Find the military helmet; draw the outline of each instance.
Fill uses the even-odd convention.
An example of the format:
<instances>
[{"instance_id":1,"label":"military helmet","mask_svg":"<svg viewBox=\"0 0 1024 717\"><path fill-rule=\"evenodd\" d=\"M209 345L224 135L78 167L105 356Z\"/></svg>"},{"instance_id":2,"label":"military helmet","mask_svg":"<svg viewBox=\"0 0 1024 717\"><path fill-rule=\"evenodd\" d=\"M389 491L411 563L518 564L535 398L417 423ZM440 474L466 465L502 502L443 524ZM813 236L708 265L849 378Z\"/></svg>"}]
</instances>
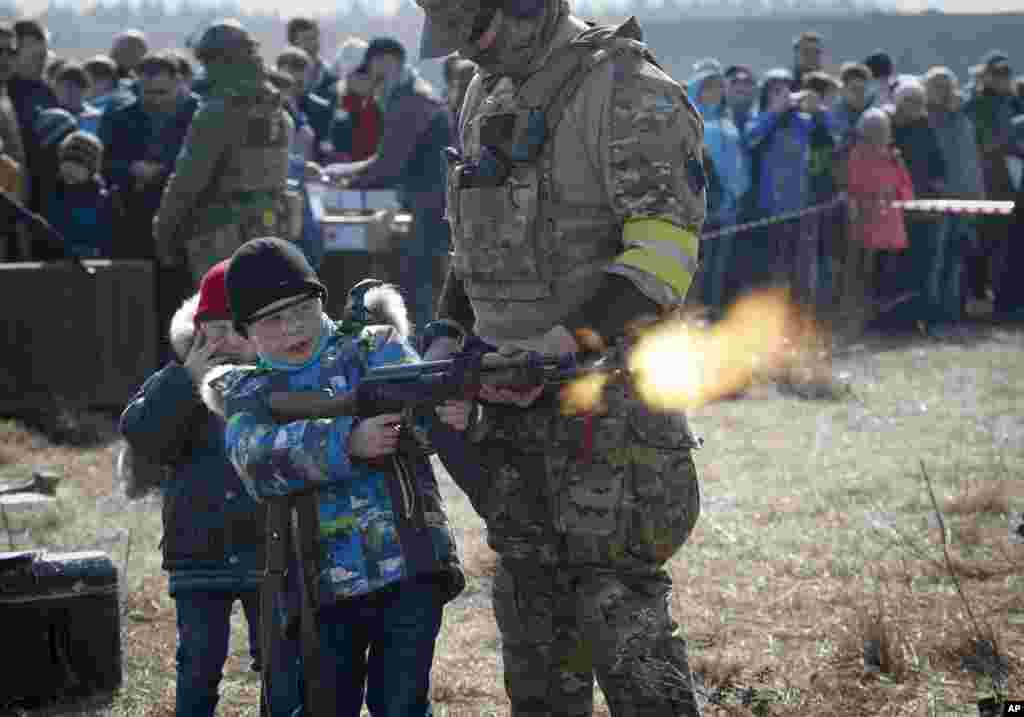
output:
<instances>
[{"instance_id":1,"label":"military helmet","mask_svg":"<svg viewBox=\"0 0 1024 717\"><path fill-rule=\"evenodd\" d=\"M229 60L247 57L256 43L250 34L238 20L232 18L217 21L204 30L197 41L192 46L193 52L198 60L203 63L219 60Z\"/></svg>"},{"instance_id":2,"label":"military helmet","mask_svg":"<svg viewBox=\"0 0 1024 717\"><path fill-rule=\"evenodd\" d=\"M426 16L421 41L420 54L422 59L431 59L445 56L467 46L486 30L495 12L500 8L505 14L518 18L531 18L540 16L544 11L549 0L414 0L424 10Z\"/></svg>"}]
</instances>

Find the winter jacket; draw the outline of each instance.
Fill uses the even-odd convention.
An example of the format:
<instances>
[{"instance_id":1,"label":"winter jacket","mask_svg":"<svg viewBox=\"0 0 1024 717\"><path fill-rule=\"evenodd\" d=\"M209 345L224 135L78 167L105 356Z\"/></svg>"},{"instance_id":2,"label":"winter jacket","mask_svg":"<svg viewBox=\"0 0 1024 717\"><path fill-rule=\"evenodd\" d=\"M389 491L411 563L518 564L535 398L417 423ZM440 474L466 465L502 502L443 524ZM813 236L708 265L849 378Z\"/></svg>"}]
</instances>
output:
<instances>
[{"instance_id":1,"label":"winter jacket","mask_svg":"<svg viewBox=\"0 0 1024 717\"><path fill-rule=\"evenodd\" d=\"M149 258L153 256L152 235L152 219L159 208L163 192L199 102L198 95L188 95L180 101L174 113L159 123L144 109L140 100L131 99L103 112L97 134L105 146L103 171L107 184L118 192L127 211L126 222L118 231L116 253L119 258ZM146 160L159 163L163 168L157 180L138 188L130 170L132 162Z\"/></svg>"},{"instance_id":2,"label":"winter jacket","mask_svg":"<svg viewBox=\"0 0 1024 717\"><path fill-rule=\"evenodd\" d=\"M13 76L7 83L7 92L16 113L25 155L25 165L29 179L28 209L39 212L43 210L47 196L52 187L52 183L46 181L43 175L52 169L46 165L45 154L35 133L34 124L36 113L52 108L58 107L58 101L51 88L41 80L32 80Z\"/></svg>"},{"instance_id":3,"label":"winter jacket","mask_svg":"<svg viewBox=\"0 0 1024 717\"><path fill-rule=\"evenodd\" d=\"M334 108L330 101L325 98L312 93L306 93L299 99L299 108L305 116L315 136L313 159L315 161L322 162L325 155L322 145L329 140L332 121L334 117Z\"/></svg>"},{"instance_id":4,"label":"winter jacket","mask_svg":"<svg viewBox=\"0 0 1024 717\"><path fill-rule=\"evenodd\" d=\"M53 227L64 239L67 255L83 258L108 258L112 256L114 217L111 195L101 177L97 175L87 181L79 184L68 184L58 178L55 189L46 206L46 218Z\"/></svg>"},{"instance_id":5,"label":"winter jacket","mask_svg":"<svg viewBox=\"0 0 1024 717\"><path fill-rule=\"evenodd\" d=\"M227 421L226 441L228 453L250 493L257 499L271 499L315 488L318 497L320 555L319 582L321 599L337 599L369 593L398 582L420 576L437 577L449 600L464 587L452 533L442 507L438 484L426 457L404 452L375 463L347 455L347 442L358 419L345 417L276 424L266 403L271 392L304 390L341 392L354 388L368 367L418 360L414 351L392 327L336 325L324 316L324 329L316 355L303 367L287 370L273 369L268 366L232 368L213 378L205 394L209 405L222 411Z\"/></svg>"},{"instance_id":6,"label":"winter jacket","mask_svg":"<svg viewBox=\"0 0 1024 717\"><path fill-rule=\"evenodd\" d=\"M758 171L753 178L757 193L757 206L759 213L769 215L798 210L806 207L810 197L810 168L812 136L820 123L824 122L823 112L813 115L796 111L780 112L764 111L749 120L746 133L749 149L757 155L754 165Z\"/></svg>"},{"instance_id":7,"label":"winter jacket","mask_svg":"<svg viewBox=\"0 0 1024 717\"><path fill-rule=\"evenodd\" d=\"M722 189L720 200L709 210L708 221L717 226L726 226L736 223L741 200L751 186L749 163L746 156L740 133L723 105L708 107L696 101L709 74L704 73L696 76L689 84L688 91L704 119L704 144L709 152Z\"/></svg>"},{"instance_id":8,"label":"winter jacket","mask_svg":"<svg viewBox=\"0 0 1024 717\"><path fill-rule=\"evenodd\" d=\"M871 107L871 102L867 103L864 108L857 110L852 107L840 96L830 110L831 127L834 141L837 147L853 143L856 138L856 127L860 118L867 109Z\"/></svg>"},{"instance_id":9,"label":"winter jacket","mask_svg":"<svg viewBox=\"0 0 1024 717\"><path fill-rule=\"evenodd\" d=\"M87 132L98 137L98 128L102 118L102 111L91 104L85 103L78 112L72 112L75 116L80 130Z\"/></svg>"},{"instance_id":10,"label":"winter jacket","mask_svg":"<svg viewBox=\"0 0 1024 717\"><path fill-rule=\"evenodd\" d=\"M381 116L376 101L372 98L348 92L341 100L341 108L336 114L332 123L330 138L334 153L330 158L330 162L344 162L361 161L369 158L377 151L380 135Z\"/></svg>"},{"instance_id":11,"label":"winter jacket","mask_svg":"<svg viewBox=\"0 0 1024 717\"><path fill-rule=\"evenodd\" d=\"M1024 101L1017 97L998 95L985 91L973 95L963 106L963 111L974 124L978 149L986 188L986 194L989 199L1012 200L1015 196L1006 162L1013 116L1024 113Z\"/></svg>"},{"instance_id":12,"label":"winter jacket","mask_svg":"<svg viewBox=\"0 0 1024 717\"><path fill-rule=\"evenodd\" d=\"M985 194L984 183L976 141L975 129L970 119L962 111L931 110L930 120L946 163L953 171L947 171L945 192L948 196L966 199L983 199Z\"/></svg>"},{"instance_id":13,"label":"winter jacket","mask_svg":"<svg viewBox=\"0 0 1024 717\"><path fill-rule=\"evenodd\" d=\"M850 204L850 239L872 249L889 250L905 250L908 244L902 209L892 207L889 203L894 200L912 200L914 196L911 179L905 165L897 153L887 147L882 154L878 148L863 142L856 142L849 150L845 165L845 182Z\"/></svg>"},{"instance_id":14,"label":"winter jacket","mask_svg":"<svg viewBox=\"0 0 1024 717\"><path fill-rule=\"evenodd\" d=\"M893 124L892 131L893 144L899 149L908 169L913 183L915 195L919 198L937 197L936 182L945 180L949 166L942 152L936 132L930 125L927 118L922 118L908 124L902 125Z\"/></svg>"},{"instance_id":15,"label":"winter jacket","mask_svg":"<svg viewBox=\"0 0 1024 717\"><path fill-rule=\"evenodd\" d=\"M224 442L224 422L204 406L188 371L176 360L150 376L121 415L120 430L134 452L173 467L173 478L163 484L163 568L168 571L171 596L188 591L238 591L258 589L265 563L265 508L249 495L227 457ZM199 301L197 294L178 311L171 324L171 341L182 361L192 343L193 317Z\"/></svg>"},{"instance_id":16,"label":"winter jacket","mask_svg":"<svg viewBox=\"0 0 1024 717\"><path fill-rule=\"evenodd\" d=\"M444 206L447 169L442 150L453 144L453 132L450 112L443 100L433 95L429 86L410 68L405 68L400 79L385 97L381 109L382 118L381 135L376 156L370 160L366 168L354 177L349 186L354 189L396 188L405 195L412 206L418 209L439 209Z\"/></svg>"}]
</instances>

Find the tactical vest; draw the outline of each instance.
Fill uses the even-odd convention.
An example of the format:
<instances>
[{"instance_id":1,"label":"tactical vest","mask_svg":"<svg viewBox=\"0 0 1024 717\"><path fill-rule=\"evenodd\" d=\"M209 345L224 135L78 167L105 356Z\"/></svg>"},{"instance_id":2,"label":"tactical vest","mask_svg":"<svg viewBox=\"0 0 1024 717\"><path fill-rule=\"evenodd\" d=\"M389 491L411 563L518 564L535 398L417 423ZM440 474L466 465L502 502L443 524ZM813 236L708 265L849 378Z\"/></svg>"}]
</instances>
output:
<instances>
[{"instance_id":1,"label":"tactical vest","mask_svg":"<svg viewBox=\"0 0 1024 717\"><path fill-rule=\"evenodd\" d=\"M227 223L244 224L269 212L275 213L274 220L266 223L268 233L282 221L277 215L283 211L290 214L293 208L286 205L290 137L287 112L274 96L265 94L257 98L225 98L225 122L231 127L232 141L215 171L213 182L199 202L197 233L213 230Z\"/></svg>"},{"instance_id":2,"label":"tactical vest","mask_svg":"<svg viewBox=\"0 0 1024 717\"><path fill-rule=\"evenodd\" d=\"M567 202L558 195L552 179L554 137L569 105L590 73L607 62L628 55L656 64L640 37L639 28L632 19L617 27L592 27L552 54L542 68L517 86L509 77L476 77L463 107L462 156L449 152L447 212L452 228L454 269L464 285L476 317L476 333L494 343L538 337L593 295L603 280L603 270L622 250L621 223L610 206L584 206Z\"/></svg>"}]
</instances>

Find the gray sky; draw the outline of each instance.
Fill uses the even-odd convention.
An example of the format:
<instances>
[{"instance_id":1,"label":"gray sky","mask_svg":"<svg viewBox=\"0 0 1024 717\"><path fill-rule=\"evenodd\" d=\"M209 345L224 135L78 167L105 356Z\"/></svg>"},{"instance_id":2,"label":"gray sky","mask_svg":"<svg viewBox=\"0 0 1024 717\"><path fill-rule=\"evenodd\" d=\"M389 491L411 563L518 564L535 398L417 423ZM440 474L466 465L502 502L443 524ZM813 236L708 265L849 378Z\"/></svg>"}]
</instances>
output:
<instances>
[{"instance_id":1,"label":"gray sky","mask_svg":"<svg viewBox=\"0 0 1024 717\"><path fill-rule=\"evenodd\" d=\"M896 0L897 7L908 12L919 11L931 7L950 13L980 13L1021 12L1024 8L1024 0ZM269 11L280 9L283 15L328 12L337 7L347 5L346 0L289 0L285 4L278 0L240 0L241 7ZM403 0L364 0L365 4L378 9L382 13L388 13L390 9L399 7ZM29 13L44 10L49 0L22 0L18 4ZM627 5L629 0L589 0L595 4L602 5L614 11ZM87 5L90 0L79 0L75 4ZM168 6L174 6L176 0L168 0Z\"/></svg>"}]
</instances>

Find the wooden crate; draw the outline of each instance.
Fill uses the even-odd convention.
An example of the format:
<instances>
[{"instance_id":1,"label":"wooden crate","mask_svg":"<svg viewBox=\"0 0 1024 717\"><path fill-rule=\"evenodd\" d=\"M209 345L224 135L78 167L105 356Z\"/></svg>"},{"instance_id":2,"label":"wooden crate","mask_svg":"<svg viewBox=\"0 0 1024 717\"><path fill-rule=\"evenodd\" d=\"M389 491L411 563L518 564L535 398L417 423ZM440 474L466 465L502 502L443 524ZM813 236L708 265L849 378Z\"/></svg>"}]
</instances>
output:
<instances>
[{"instance_id":1,"label":"wooden crate","mask_svg":"<svg viewBox=\"0 0 1024 717\"><path fill-rule=\"evenodd\" d=\"M86 273L69 262L0 264L0 300L4 307L0 321L0 338L4 359L0 367L0 412L12 413L36 407L40 396L49 393L80 407L121 407L156 367L156 314L154 304L154 269L151 262L138 260L92 260L84 262Z\"/></svg>"}]
</instances>

